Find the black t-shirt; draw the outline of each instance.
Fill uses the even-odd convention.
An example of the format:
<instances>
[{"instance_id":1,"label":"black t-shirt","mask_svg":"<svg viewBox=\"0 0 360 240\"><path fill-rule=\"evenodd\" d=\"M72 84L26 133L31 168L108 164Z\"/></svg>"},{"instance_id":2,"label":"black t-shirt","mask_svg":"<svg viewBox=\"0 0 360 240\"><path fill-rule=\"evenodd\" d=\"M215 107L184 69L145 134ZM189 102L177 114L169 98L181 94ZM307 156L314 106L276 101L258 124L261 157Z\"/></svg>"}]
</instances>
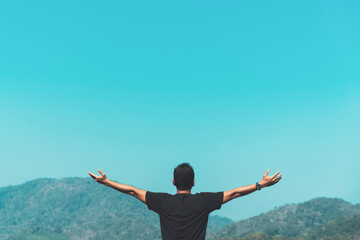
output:
<instances>
[{"instance_id":1,"label":"black t-shirt","mask_svg":"<svg viewBox=\"0 0 360 240\"><path fill-rule=\"evenodd\" d=\"M149 209L154 211L159 214L162 238L164 240L205 240L205 236L209 213L217 209L220 209L223 201L223 192L211 193L207 192L192 194L177 194L173 195L165 193L155 193L147 191L146 194L146 203Z\"/></svg>"}]
</instances>

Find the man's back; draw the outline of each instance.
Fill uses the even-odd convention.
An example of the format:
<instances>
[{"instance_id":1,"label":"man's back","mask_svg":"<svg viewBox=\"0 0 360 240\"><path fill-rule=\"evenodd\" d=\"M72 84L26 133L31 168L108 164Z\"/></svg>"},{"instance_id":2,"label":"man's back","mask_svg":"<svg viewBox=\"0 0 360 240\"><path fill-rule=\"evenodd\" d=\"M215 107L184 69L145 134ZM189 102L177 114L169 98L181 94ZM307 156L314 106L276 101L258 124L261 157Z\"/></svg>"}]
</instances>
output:
<instances>
[{"instance_id":1,"label":"man's back","mask_svg":"<svg viewBox=\"0 0 360 240\"><path fill-rule=\"evenodd\" d=\"M223 192L214 193L178 194L173 195L165 193L155 193L147 191L146 194L146 203L149 209L158 213L160 217L161 231L163 240L204 240L205 236L209 213L220 208L223 202Z\"/></svg>"},{"instance_id":2,"label":"man's back","mask_svg":"<svg viewBox=\"0 0 360 240\"><path fill-rule=\"evenodd\" d=\"M247 195L254 192L273 185L280 181L282 175L278 172L272 176L268 176L270 169L267 170L260 182L226 191L214 193L205 193L191 194L191 190L195 183L193 168L187 163L182 163L174 169L174 178L172 181L177 189L177 195L172 195L165 193L155 193L133 187L133 186L115 182L108 179L104 173L99 169L101 176L97 176L89 172L89 175L97 182L103 184L123 193L128 194L135 197L147 205L149 209L158 213L160 217L161 230L163 240L204 240L205 238L208 217L209 213L216 209L220 209L221 205L239 197Z\"/></svg>"}]
</instances>

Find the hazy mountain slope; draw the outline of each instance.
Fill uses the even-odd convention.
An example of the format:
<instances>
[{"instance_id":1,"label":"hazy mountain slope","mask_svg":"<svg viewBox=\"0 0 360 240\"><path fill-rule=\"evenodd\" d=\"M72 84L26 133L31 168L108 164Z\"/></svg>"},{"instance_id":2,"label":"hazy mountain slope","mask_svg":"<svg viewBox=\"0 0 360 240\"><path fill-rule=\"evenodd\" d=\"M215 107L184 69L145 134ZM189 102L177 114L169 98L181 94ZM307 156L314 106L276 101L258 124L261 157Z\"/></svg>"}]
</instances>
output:
<instances>
[{"instance_id":1,"label":"hazy mountain slope","mask_svg":"<svg viewBox=\"0 0 360 240\"><path fill-rule=\"evenodd\" d=\"M146 205L134 198L98 184L91 179L75 178L65 178L60 180L48 179L39 179L20 185L0 188L0 239L9 240L52 240L81 239L85 240L102 239L155 240L160 238L159 217L153 212L148 210ZM275 240L296 240L333 239L358 240L360 225L360 205L353 205L340 199L332 198L318 198L299 204L290 204L249 219L233 223L230 219L217 216L210 216L209 221L207 239L212 239Z\"/></svg>"},{"instance_id":2,"label":"hazy mountain slope","mask_svg":"<svg viewBox=\"0 0 360 240\"><path fill-rule=\"evenodd\" d=\"M351 217L345 217L330 221L328 223L321 226L317 227L308 234L306 235L306 239L313 240L360 240L360 213Z\"/></svg>"},{"instance_id":3,"label":"hazy mountain slope","mask_svg":"<svg viewBox=\"0 0 360 240\"><path fill-rule=\"evenodd\" d=\"M150 239L160 239L159 217L153 212L148 210L146 205L134 198L98 184L91 179L75 178L65 178L60 180L48 179L37 179L21 185L0 188L0 239ZM232 222L229 218L209 217L209 231L216 230Z\"/></svg>"},{"instance_id":4,"label":"hazy mountain slope","mask_svg":"<svg viewBox=\"0 0 360 240\"><path fill-rule=\"evenodd\" d=\"M356 215L360 213L360 205L353 205L340 199L332 198L317 198L300 204L285 205L279 208L249 219L234 223L218 231L213 238L224 239L234 239L246 236L247 234L261 232L269 236L274 236L279 235L285 237L293 237L308 233L309 232L318 226L328 223L329 221L344 217Z\"/></svg>"},{"instance_id":5,"label":"hazy mountain slope","mask_svg":"<svg viewBox=\"0 0 360 240\"><path fill-rule=\"evenodd\" d=\"M268 234L261 232L254 233L250 233L242 237L236 239L237 240L360 240L360 214L349 217L342 217L335 220L332 220L325 224L319 226L315 228L307 234L302 234L298 236L294 237L288 237L280 235L270 236ZM234 237L230 239L235 240Z\"/></svg>"}]
</instances>

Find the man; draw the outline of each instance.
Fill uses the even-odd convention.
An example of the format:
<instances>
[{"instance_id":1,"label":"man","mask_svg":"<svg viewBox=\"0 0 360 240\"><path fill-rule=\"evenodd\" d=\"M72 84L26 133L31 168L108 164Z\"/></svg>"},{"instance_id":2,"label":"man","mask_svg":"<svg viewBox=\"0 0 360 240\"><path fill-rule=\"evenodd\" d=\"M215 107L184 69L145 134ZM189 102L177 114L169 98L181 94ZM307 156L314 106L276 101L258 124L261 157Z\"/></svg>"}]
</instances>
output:
<instances>
[{"instance_id":1,"label":"man","mask_svg":"<svg viewBox=\"0 0 360 240\"><path fill-rule=\"evenodd\" d=\"M228 191L212 193L206 192L191 194L191 190L195 183L193 168L187 163L183 163L174 168L174 177L172 181L177 189L177 194L173 195L165 193L155 193L135 188L135 187L111 181L106 176L101 170L98 170L101 175L97 176L89 172L89 175L97 182L103 184L121 192L135 197L147 205L149 209L154 211L159 214L162 238L164 240L204 240L205 238L208 216L213 210L220 209L222 204L241 196L249 194L261 189L275 184L280 181L282 175L278 172L272 176L268 176L269 170L267 170L260 182L250 185L236 188Z\"/></svg>"}]
</instances>

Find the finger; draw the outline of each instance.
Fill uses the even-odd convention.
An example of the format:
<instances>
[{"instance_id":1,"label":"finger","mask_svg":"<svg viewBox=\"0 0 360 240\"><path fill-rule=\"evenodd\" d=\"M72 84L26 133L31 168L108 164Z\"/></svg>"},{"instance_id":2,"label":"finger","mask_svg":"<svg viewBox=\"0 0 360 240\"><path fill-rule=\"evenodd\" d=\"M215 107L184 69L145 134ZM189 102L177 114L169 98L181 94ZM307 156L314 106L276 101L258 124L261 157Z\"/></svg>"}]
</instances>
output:
<instances>
[{"instance_id":1,"label":"finger","mask_svg":"<svg viewBox=\"0 0 360 240\"><path fill-rule=\"evenodd\" d=\"M267 176L270 170L269 168L264 175L265 176Z\"/></svg>"},{"instance_id":2,"label":"finger","mask_svg":"<svg viewBox=\"0 0 360 240\"><path fill-rule=\"evenodd\" d=\"M281 180L281 176L280 176L274 180L275 183L279 182Z\"/></svg>"},{"instance_id":3,"label":"finger","mask_svg":"<svg viewBox=\"0 0 360 240\"><path fill-rule=\"evenodd\" d=\"M105 175L99 168L98 171L101 175L101 176L105 177Z\"/></svg>"},{"instance_id":4,"label":"finger","mask_svg":"<svg viewBox=\"0 0 360 240\"><path fill-rule=\"evenodd\" d=\"M97 178L97 176L90 172L87 173L92 177L92 178L96 180Z\"/></svg>"},{"instance_id":5,"label":"finger","mask_svg":"<svg viewBox=\"0 0 360 240\"><path fill-rule=\"evenodd\" d=\"M280 172L279 170L277 173L272 176L272 178L275 178Z\"/></svg>"}]
</instances>

